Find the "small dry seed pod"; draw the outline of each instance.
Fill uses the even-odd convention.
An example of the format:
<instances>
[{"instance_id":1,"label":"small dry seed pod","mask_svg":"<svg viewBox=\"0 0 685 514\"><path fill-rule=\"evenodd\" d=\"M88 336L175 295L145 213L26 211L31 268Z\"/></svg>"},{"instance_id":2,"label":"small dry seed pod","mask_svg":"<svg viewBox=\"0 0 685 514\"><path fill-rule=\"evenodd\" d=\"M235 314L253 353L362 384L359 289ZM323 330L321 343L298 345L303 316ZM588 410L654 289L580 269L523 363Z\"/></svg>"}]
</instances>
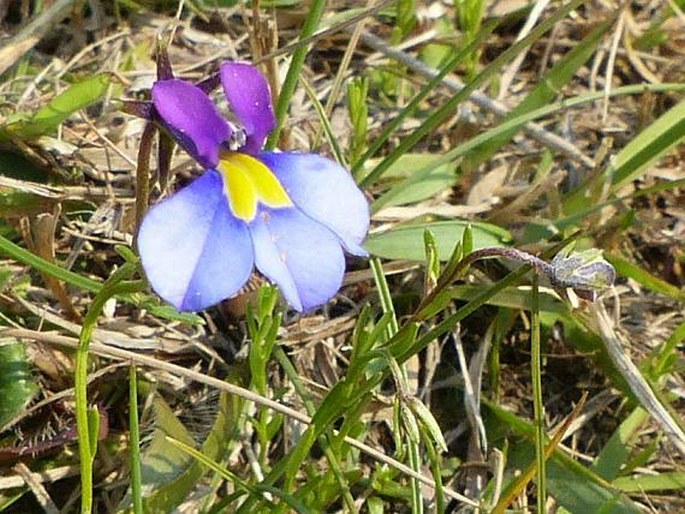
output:
<instances>
[{"instance_id":1,"label":"small dry seed pod","mask_svg":"<svg viewBox=\"0 0 685 514\"><path fill-rule=\"evenodd\" d=\"M603 258L602 250L596 249L591 249L579 252L571 252L573 246L569 245L557 254L551 263L552 270L551 281L554 288L559 291L569 288L579 297L589 301L595 301L598 294L612 286L616 277L616 273L612 265Z\"/></svg>"}]
</instances>

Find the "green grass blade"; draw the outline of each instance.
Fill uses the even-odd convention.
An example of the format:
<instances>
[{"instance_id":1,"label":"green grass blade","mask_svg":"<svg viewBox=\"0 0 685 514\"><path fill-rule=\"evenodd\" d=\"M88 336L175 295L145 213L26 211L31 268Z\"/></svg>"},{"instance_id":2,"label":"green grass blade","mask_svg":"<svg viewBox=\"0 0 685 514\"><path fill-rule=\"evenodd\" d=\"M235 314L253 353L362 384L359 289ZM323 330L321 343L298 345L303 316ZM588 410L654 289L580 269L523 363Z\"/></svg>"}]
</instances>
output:
<instances>
[{"instance_id":1,"label":"green grass blade","mask_svg":"<svg viewBox=\"0 0 685 514\"><path fill-rule=\"evenodd\" d=\"M366 152L354 165L352 171L356 176L364 164L377 153L403 122L406 118L414 113L423 100L439 86L444 77L463 61L465 57L482 44L485 39L499 23L494 20L485 25L473 41L463 49L456 53L442 66L437 75L430 80L414 97L406 107L384 127L380 134L374 138ZM368 186L375 180L380 173L375 168L373 172L361 179L360 186ZM376 176L371 174L376 172Z\"/></svg>"},{"instance_id":2,"label":"green grass blade","mask_svg":"<svg viewBox=\"0 0 685 514\"><path fill-rule=\"evenodd\" d=\"M660 157L669 149L682 142L685 137L685 99L683 99L644 130L622 149L616 157L612 167L606 170L605 175L610 174L614 190L618 189L627 183L638 178L647 167Z\"/></svg>"},{"instance_id":3,"label":"green grass blade","mask_svg":"<svg viewBox=\"0 0 685 514\"><path fill-rule=\"evenodd\" d=\"M410 178L395 186L375 201L372 205L372 210L375 212L392 201L396 196L403 193L425 178L437 166L451 162L491 139L527 123L554 113L563 109L569 109L585 103L599 100L605 97L604 92L597 92L566 99L540 108L504 122L497 126L465 142L434 160L430 165L416 171ZM651 86L647 85L619 87L611 91L609 96L631 95L642 94L647 89L657 92L672 92L685 90L685 84L663 84Z\"/></svg>"},{"instance_id":4,"label":"green grass blade","mask_svg":"<svg viewBox=\"0 0 685 514\"><path fill-rule=\"evenodd\" d=\"M485 68L477 77L449 100L433 114L417 129L407 137L382 161L367 176L364 183L368 184L373 182L378 178L402 155L407 152L448 117L454 115L457 106L468 98L470 94L499 72L501 66L543 35L562 19L585 1L583 0L572 0L535 28L525 37L504 51Z\"/></svg>"},{"instance_id":5,"label":"green grass blade","mask_svg":"<svg viewBox=\"0 0 685 514\"><path fill-rule=\"evenodd\" d=\"M87 278L51 263L22 248L4 237L0 236L0 252L8 256L41 272L59 279L88 291L96 293L100 291L102 287L101 283Z\"/></svg>"},{"instance_id":6,"label":"green grass blade","mask_svg":"<svg viewBox=\"0 0 685 514\"><path fill-rule=\"evenodd\" d=\"M133 512L136 514L143 514L142 487L140 450L140 434L138 416L138 400L137 371L135 365L131 365L129 369L129 429L130 475L131 493L133 505Z\"/></svg>"},{"instance_id":7,"label":"green grass blade","mask_svg":"<svg viewBox=\"0 0 685 514\"><path fill-rule=\"evenodd\" d=\"M647 170L650 165L685 138L685 99L683 99L635 137L616 155L611 164L599 175L592 179L601 183L610 180L612 185L612 190L616 191L629 182L638 178ZM583 207L586 192L590 185L585 183L569 195L564 202L568 211L573 212Z\"/></svg>"},{"instance_id":8,"label":"green grass blade","mask_svg":"<svg viewBox=\"0 0 685 514\"><path fill-rule=\"evenodd\" d=\"M605 255L606 259L614 266L618 275L628 278L631 278L646 288L655 292L685 303L685 292L673 285L651 274L624 258L616 255Z\"/></svg>"},{"instance_id":9,"label":"green grass blade","mask_svg":"<svg viewBox=\"0 0 685 514\"><path fill-rule=\"evenodd\" d=\"M633 493L643 495L648 492L673 490L682 492L685 487L685 472L681 471L666 473L661 473L654 475L643 475L617 478L612 484L618 489L627 493Z\"/></svg>"},{"instance_id":10,"label":"green grass blade","mask_svg":"<svg viewBox=\"0 0 685 514\"><path fill-rule=\"evenodd\" d=\"M57 96L46 105L37 111L29 120L15 123L4 128L7 134L23 139L36 137L54 132L61 123L74 113L94 103L104 96L110 83L108 75L100 74L71 85L67 90Z\"/></svg>"},{"instance_id":11,"label":"green grass blade","mask_svg":"<svg viewBox=\"0 0 685 514\"><path fill-rule=\"evenodd\" d=\"M281 131L284 125L290 103L296 88L305 59L308 52L308 45L302 45L297 47L292 56L290 64L279 95L278 101L275 107L276 127L270 134L265 145L266 149L271 150L277 146ZM310 6L300 33L300 40L304 40L312 35L316 30L322 17L326 4L326 0L313 0Z\"/></svg>"},{"instance_id":12,"label":"green grass blade","mask_svg":"<svg viewBox=\"0 0 685 514\"><path fill-rule=\"evenodd\" d=\"M618 476L621 469L628 459L632 450L630 447L638 435L638 431L643 424L649 419L648 413L643 409L638 407L621 423L611 436L593 463L591 467L597 474L608 481L612 481Z\"/></svg>"},{"instance_id":13,"label":"green grass blade","mask_svg":"<svg viewBox=\"0 0 685 514\"><path fill-rule=\"evenodd\" d=\"M548 71L541 77L539 82L517 106L505 117L503 121L515 118L523 114L544 106L551 102L576 74L579 68L585 64L593 55L607 30L614 24L613 18L600 24ZM518 127L493 139L471 151L466 158L471 169L488 160L522 128Z\"/></svg>"},{"instance_id":14,"label":"green grass blade","mask_svg":"<svg viewBox=\"0 0 685 514\"><path fill-rule=\"evenodd\" d=\"M0 399L0 426L3 426L10 421L22 410L26 407L39 390L32 376L30 362L27 357L24 345L18 342L4 342L0 343Z\"/></svg>"}]
</instances>

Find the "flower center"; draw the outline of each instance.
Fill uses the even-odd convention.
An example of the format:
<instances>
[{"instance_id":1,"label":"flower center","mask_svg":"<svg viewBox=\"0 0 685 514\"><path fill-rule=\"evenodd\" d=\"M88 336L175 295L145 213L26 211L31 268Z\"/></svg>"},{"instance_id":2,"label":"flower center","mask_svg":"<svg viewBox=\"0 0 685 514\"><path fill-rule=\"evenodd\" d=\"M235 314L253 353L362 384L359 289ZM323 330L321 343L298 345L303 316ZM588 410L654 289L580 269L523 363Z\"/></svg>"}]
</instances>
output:
<instances>
[{"instance_id":1,"label":"flower center","mask_svg":"<svg viewBox=\"0 0 685 514\"><path fill-rule=\"evenodd\" d=\"M254 219L256 215L258 202L273 208L291 207L293 204L286 191L276 177L264 163L244 153L234 152L222 152L217 168L224 180L224 187L231 210L236 217L248 222Z\"/></svg>"}]
</instances>

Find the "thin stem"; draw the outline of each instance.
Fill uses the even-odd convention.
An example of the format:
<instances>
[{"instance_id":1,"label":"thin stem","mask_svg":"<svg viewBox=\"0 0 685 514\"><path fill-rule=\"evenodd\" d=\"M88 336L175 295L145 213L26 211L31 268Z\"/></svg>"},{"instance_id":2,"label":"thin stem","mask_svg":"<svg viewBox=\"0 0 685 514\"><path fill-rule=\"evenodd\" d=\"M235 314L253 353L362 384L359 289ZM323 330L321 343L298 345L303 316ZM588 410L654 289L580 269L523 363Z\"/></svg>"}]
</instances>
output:
<instances>
[{"instance_id":1,"label":"thin stem","mask_svg":"<svg viewBox=\"0 0 685 514\"><path fill-rule=\"evenodd\" d=\"M142 290L145 286L144 281L122 282L136 271L136 265L132 263L127 263L113 273L96 296L84 319L76 354L75 375L75 394L77 431L79 442L79 449L82 493L81 494L81 512L85 514L92 512L93 498L93 463L95 455L90 449L96 447L93 443L97 438L97 434L90 434L87 392L88 356L88 350L94 328L98 318L107 301L115 295L135 292Z\"/></svg>"},{"instance_id":2,"label":"thin stem","mask_svg":"<svg viewBox=\"0 0 685 514\"><path fill-rule=\"evenodd\" d=\"M529 265L539 274L543 274L551 278L553 273L552 265L535 256L514 248L502 247L490 247L476 250L465 256L454 268L451 273L440 277L437 284L423 300L417 311L415 317L420 321L422 317L421 314L431 303L439 293L456 280L476 261L483 259L500 257L509 259Z\"/></svg>"},{"instance_id":3,"label":"thin stem","mask_svg":"<svg viewBox=\"0 0 685 514\"><path fill-rule=\"evenodd\" d=\"M142 489L141 462L140 457L140 437L138 413L137 369L132 362L129 372L129 418L130 436L129 440L130 450L130 465L131 489L133 504L133 513L138 514L143 514Z\"/></svg>"},{"instance_id":4,"label":"thin stem","mask_svg":"<svg viewBox=\"0 0 685 514\"><path fill-rule=\"evenodd\" d=\"M540 323L538 287L537 274L532 279L531 331L531 368L536 436L535 440L537 468L537 510L538 514L544 514L546 502L546 458L545 451L546 441L544 406L542 396L542 387Z\"/></svg>"},{"instance_id":5,"label":"thin stem","mask_svg":"<svg viewBox=\"0 0 685 514\"><path fill-rule=\"evenodd\" d=\"M149 194L149 178L150 158L152 147L152 141L156 128L153 123L147 122L140 140L140 144L138 154L136 176L135 220L136 224L136 233L148 208Z\"/></svg>"}]
</instances>

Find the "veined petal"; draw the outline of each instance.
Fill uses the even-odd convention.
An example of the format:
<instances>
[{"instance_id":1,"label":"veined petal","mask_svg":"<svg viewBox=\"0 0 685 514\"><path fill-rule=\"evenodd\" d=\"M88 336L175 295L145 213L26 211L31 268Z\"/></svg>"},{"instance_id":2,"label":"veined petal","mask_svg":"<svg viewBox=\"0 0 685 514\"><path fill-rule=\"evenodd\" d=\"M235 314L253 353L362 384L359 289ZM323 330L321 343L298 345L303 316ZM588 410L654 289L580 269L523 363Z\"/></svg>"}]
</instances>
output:
<instances>
[{"instance_id":1,"label":"veined petal","mask_svg":"<svg viewBox=\"0 0 685 514\"><path fill-rule=\"evenodd\" d=\"M205 309L235 294L247 281L253 268L254 256L247 225L231 215L223 189L222 177L211 169L187 187L152 208L142 222L138 236L138 248L147 277L152 287L160 296L180 310L192 311Z\"/></svg>"},{"instance_id":2,"label":"veined petal","mask_svg":"<svg viewBox=\"0 0 685 514\"><path fill-rule=\"evenodd\" d=\"M262 148L265 139L275 126L275 120L269 88L265 78L257 68L250 64L242 62L225 62L220 67L220 75L223 88L227 99L236 117L247 133L247 141L242 150L254 155Z\"/></svg>"},{"instance_id":3,"label":"veined petal","mask_svg":"<svg viewBox=\"0 0 685 514\"><path fill-rule=\"evenodd\" d=\"M326 226L339 237L347 251L355 255L364 256L369 255L361 246L369 227L370 214L368 202L348 171L333 161L313 154L262 152L258 156L275 174L296 206L308 216Z\"/></svg>"},{"instance_id":4,"label":"veined petal","mask_svg":"<svg viewBox=\"0 0 685 514\"><path fill-rule=\"evenodd\" d=\"M255 253L255 264L264 275L277 284L289 304L298 311L306 311L325 303L335 295L341 286L344 273L344 258L340 242L331 231L294 208L278 209L274 210L262 207L254 221L249 224Z\"/></svg>"},{"instance_id":5,"label":"veined petal","mask_svg":"<svg viewBox=\"0 0 685 514\"><path fill-rule=\"evenodd\" d=\"M152 99L156 110L162 120L165 127L182 147L205 168L213 168L218 164L221 145L230 138L232 131L227 121L223 119L208 96L199 88L187 82L177 79L156 81L152 89Z\"/></svg>"}]
</instances>

